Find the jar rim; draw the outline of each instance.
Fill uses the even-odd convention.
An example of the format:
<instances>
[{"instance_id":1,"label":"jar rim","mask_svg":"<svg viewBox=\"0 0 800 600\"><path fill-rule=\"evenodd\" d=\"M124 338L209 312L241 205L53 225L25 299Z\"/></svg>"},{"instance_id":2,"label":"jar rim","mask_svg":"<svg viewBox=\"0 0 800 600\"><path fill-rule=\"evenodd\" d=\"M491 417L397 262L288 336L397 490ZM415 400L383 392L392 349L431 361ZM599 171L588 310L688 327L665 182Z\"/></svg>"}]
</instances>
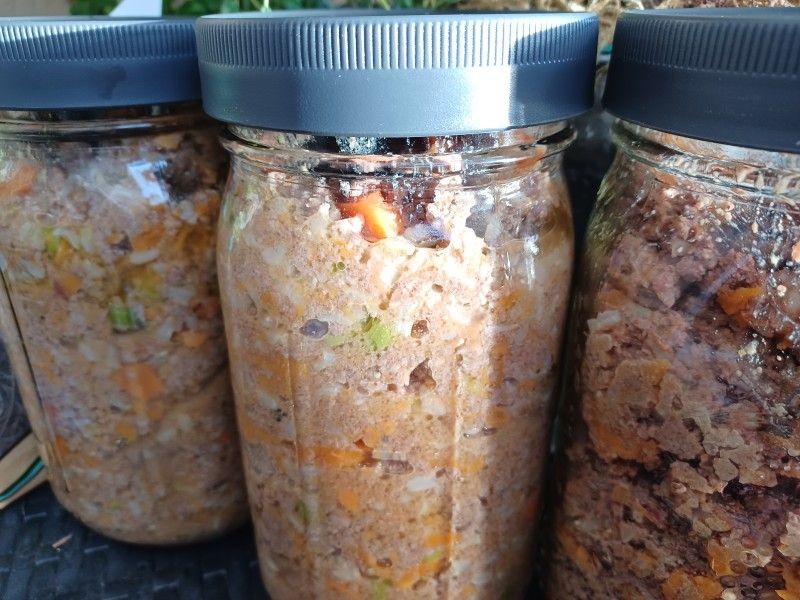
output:
<instances>
[{"instance_id":1,"label":"jar rim","mask_svg":"<svg viewBox=\"0 0 800 600\"><path fill-rule=\"evenodd\" d=\"M573 141L575 133L565 120L555 123L469 135L387 138L348 136L342 137L287 133L265 129L230 125L220 141L231 154L263 167L308 172L311 164L315 175L393 176L399 174L453 174L468 170L480 170L498 168L534 158L537 162L549 156L563 152Z\"/></svg>"}]
</instances>

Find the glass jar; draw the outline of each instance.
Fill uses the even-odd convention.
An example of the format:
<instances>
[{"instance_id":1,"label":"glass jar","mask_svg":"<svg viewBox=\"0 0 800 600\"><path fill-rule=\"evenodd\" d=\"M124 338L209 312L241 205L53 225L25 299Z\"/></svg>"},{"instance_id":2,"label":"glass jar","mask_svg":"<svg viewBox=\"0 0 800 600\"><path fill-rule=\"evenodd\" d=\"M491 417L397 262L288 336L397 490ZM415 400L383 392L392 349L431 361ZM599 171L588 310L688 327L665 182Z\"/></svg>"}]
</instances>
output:
<instances>
[{"instance_id":1,"label":"glass jar","mask_svg":"<svg viewBox=\"0 0 800 600\"><path fill-rule=\"evenodd\" d=\"M120 540L144 543L179 543L215 535L241 522L246 513L215 268L215 230L226 160L216 140L217 129L194 104L95 111L0 111L0 266L5 287L0 297L0 322L29 417L48 467L51 486L61 503L90 527Z\"/></svg>"},{"instance_id":2,"label":"glass jar","mask_svg":"<svg viewBox=\"0 0 800 600\"><path fill-rule=\"evenodd\" d=\"M220 219L217 260L243 457L262 574L271 598L495 598L520 596L530 576L537 521L573 257L573 229L562 167L563 152L574 136L565 119L590 108L597 24L594 16L532 13L470 14L411 11L289 12L202 17L196 28L205 111L230 125L225 143L233 158Z\"/></svg>"},{"instance_id":3,"label":"glass jar","mask_svg":"<svg viewBox=\"0 0 800 600\"><path fill-rule=\"evenodd\" d=\"M564 122L492 134L408 139L343 139L287 134L234 126L226 145L234 156L220 223L218 263L240 432L263 577L273 598L408 597L452 598L513 596L522 590L530 573L531 549L548 446L550 414L573 258L573 236L568 197L562 173L562 152L572 137Z\"/></svg>"},{"instance_id":4,"label":"glass jar","mask_svg":"<svg viewBox=\"0 0 800 600\"><path fill-rule=\"evenodd\" d=\"M603 185L590 228L577 305L574 388L568 396L571 428L567 454L568 469L561 497L550 591L553 598L795 598L800 591L799 501L797 481L800 476L797 387L800 334L798 319L800 248L800 156L699 141L621 122L614 127L619 153Z\"/></svg>"},{"instance_id":5,"label":"glass jar","mask_svg":"<svg viewBox=\"0 0 800 600\"><path fill-rule=\"evenodd\" d=\"M0 299L0 322L13 368L57 498L76 516L98 531L125 541L141 543L183 543L211 536L243 522L246 513L215 268L215 231L226 159L216 139L218 129L202 112L193 19L17 18L0 20L0 260L4 287Z\"/></svg>"},{"instance_id":6,"label":"glass jar","mask_svg":"<svg viewBox=\"0 0 800 600\"><path fill-rule=\"evenodd\" d=\"M671 600L800 599L800 442L796 385L800 355L800 207L800 156L796 138L800 127L800 62L796 50L800 32L800 12L780 9L693 9L625 12L617 26L604 99L605 106L617 119L613 131L618 153L603 183L590 224L576 302L565 378L563 461L557 468L560 482L548 592L551 598L601 599L644 598Z\"/></svg>"}]
</instances>

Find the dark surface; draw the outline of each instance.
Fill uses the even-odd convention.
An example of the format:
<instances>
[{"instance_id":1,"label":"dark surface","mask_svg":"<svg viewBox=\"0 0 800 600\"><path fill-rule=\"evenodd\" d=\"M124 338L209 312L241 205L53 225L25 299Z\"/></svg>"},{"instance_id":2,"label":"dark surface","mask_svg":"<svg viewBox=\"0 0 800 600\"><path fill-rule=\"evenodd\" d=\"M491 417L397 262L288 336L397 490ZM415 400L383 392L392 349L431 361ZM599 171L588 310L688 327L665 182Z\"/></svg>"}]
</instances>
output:
<instances>
[{"instance_id":1,"label":"dark surface","mask_svg":"<svg viewBox=\"0 0 800 600\"><path fill-rule=\"evenodd\" d=\"M249 526L215 541L176 548L159 548L136 546L115 542L89 530L60 507L49 488L45 485L0 513L0 599L8 600L266 600L267 596L260 581L252 533ZM70 539L55 549L52 545L70 534Z\"/></svg>"},{"instance_id":2,"label":"dark surface","mask_svg":"<svg viewBox=\"0 0 800 600\"><path fill-rule=\"evenodd\" d=\"M0 459L19 441L30 431L29 427L22 405L13 375L12 376L4 346L0 341Z\"/></svg>"}]
</instances>

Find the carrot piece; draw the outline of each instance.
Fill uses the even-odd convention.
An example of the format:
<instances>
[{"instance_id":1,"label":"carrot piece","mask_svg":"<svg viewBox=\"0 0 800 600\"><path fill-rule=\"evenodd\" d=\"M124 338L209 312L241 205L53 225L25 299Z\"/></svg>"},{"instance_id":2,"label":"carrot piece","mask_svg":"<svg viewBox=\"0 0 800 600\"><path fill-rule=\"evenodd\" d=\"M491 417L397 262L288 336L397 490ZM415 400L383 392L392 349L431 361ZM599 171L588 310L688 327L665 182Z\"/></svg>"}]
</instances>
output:
<instances>
[{"instance_id":1,"label":"carrot piece","mask_svg":"<svg viewBox=\"0 0 800 600\"><path fill-rule=\"evenodd\" d=\"M180 333L179 336L181 343L188 348L194 349L200 347L208 339L208 333L188 330Z\"/></svg>"},{"instance_id":2,"label":"carrot piece","mask_svg":"<svg viewBox=\"0 0 800 600\"><path fill-rule=\"evenodd\" d=\"M138 431L134 424L129 421L119 421L115 427L115 433L121 438L129 442L135 440L138 436Z\"/></svg>"},{"instance_id":3,"label":"carrot piece","mask_svg":"<svg viewBox=\"0 0 800 600\"><path fill-rule=\"evenodd\" d=\"M156 223L153 227L142 232L136 236L131 240L131 244L134 251L144 251L154 248L161 240L164 236L165 232L164 227L162 223Z\"/></svg>"},{"instance_id":4,"label":"carrot piece","mask_svg":"<svg viewBox=\"0 0 800 600\"><path fill-rule=\"evenodd\" d=\"M362 229L362 234L371 241L397 236L400 232L399 216L394 208L385 202L383 195L377 191L373 191L351 202L339 203L338 207L343 217L348 218L360 215L364 222Z\"/></svg>"},{"instance_id":5,"label":"carrot piece","mask_svg":"<svg viewBox=\"0 0 800 600\"><path fill-rule=\"evenodd\" d=\"M763 289L759 286L753 287L742 287L734 289L723 287L717 295L717 299L724 312L728 315L732 315L744 311L753 299L757 298L763 294Z\"/></svg>"},{"instance_id":6,"label":"carrot piece","mask_svg":"<svg viewBox=\"0 0 800 600\"><path fill-rule=\"evenodd\" d=\"M19 168L12 172L8 178L4 180L0 180L0 196L13 196L24 195L30 192L33 188L36 177L36 170L34 166L28 163L23 163Z\"/></svg>"},{"instance_id":7,"label":"carrot piece","mask_svg":"<svg viewBox=\"0 0 800 600\"><path fill-rule=\"evenodd\" d=\"M123 366L112 374L112 380L124 390L129 395L137 401L145 403L166 391L166 388L154 369L149 365L145 363L136 363Z\"/></svg>"},{"instance_id":8,"label":"carrot piece","mask_svg":"<svg viewBox=\"0 0 800 600\"><path fill-rule=\"evenodd\" d=\"M63 298L68 300L70 298L80 289L82 284L80 279L75 275L71 273L64 273L54 279L54 289L56 293Z\"/></svg>"},{"instance_id":9,"label":"carrot piece","mask_svg":"<svg viewBox=\"0 0 800 600\"><path fill-rule=\"evenodd\" d=\"M447 546L456 541L459 536L453 532L441 532L439 533L432 533L424 538L423 543L426 548L435 548L443 546Z\"/></svg>"},{"instance_id":10,"label":"carrot piece","mask_svg":"<svg viewBox=\"0 0 800 600\"><path fill-rule=\"evenodd\" d=\"M246 442L253 443L259 443L267 445L274 445L280 443L280 440L275 436L255 423L251 416L243 412L238 415L238 425L239 433Z\"/></svg>"},{"instance_id":11,"label":"carrot piece","mask_svg":"<svg viewBox=\"0 0 800 600\"><path fill-rule=\"evenodd\" d=\"M337 497L339 504L352 513L356 513L360 510L361 504L361 500L359 495L355 490L349 489L343 489L338 492Z\"/></svg>"},{"instance_id":12,"label":"carrot piece","mask_svg":"<svg viewBox=\"0 0 800 600\"><path fill-rule=\"evenodd\" d=\"M365 453L360 450L354 450L330 447L325 447L317 446L312 449L313 456L315 460L327 466L338 467L349 467L358 466L365 458Z\"/></svg>"}]
</instances>

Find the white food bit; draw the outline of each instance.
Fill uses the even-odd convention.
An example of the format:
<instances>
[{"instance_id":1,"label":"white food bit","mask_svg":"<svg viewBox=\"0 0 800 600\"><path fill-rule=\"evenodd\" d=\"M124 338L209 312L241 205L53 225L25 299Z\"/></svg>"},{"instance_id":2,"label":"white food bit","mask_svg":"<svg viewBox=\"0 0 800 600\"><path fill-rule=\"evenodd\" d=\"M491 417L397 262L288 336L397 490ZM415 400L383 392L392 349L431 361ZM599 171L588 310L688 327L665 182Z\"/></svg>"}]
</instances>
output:
<instances>
[{"instance_id":1,"label":"white food bit","mask_svg":"<svg viewBox=\"0 0 800 600\"><path fill-rule=\"evenodd\" d=\"M447 414L447 409L444 403L434 394L424 394L421 400L421 408L424 413L436 416L442 416Z\"/></svg>"},{"instance_id":2,"label":"white food bit","mask_svg":"<svg viewBox=\"0 0 800 600\"><path fill-rule=\"evenodd\" d=\"M156 338L161 342L168 342L172 337L172 335L175 331L175 326L173 318L170 315L156 330Z\"/></svg>"},{"instance_id":3,"label":"white food bit","mask_svg":"<svg viewBox=\"0 0 800 600\"><path fill-rule=\"evenodd\" d=\"M466 559L457 559L452 561L452 565L454 574L458 576L464 574L469 568L471 564L471 561Z\"/></svg>"},{"instance_id":4,"label":"white food bit","mask_svg":"<svg viewBox=\"0 0 800 600\"><path fill-rule=\"evenodd\" d=\"M169 201L169 194L155 174L166 167L166 161L161 161L140 161L132 162L127 165L127 169L131 177L137 185L142 196L148 200L151 205L160 205Z\"/></svg>"},{"instance_id":5,"label":"white food bit","mask_svg":"<svg viewBox=\"0 0 800 600\"><path fill-rule=\"evenodd\" d=\"M43 279L46 273L43 265L23 260L21 262L23 267L28 275L35 279Z\"/></svg>"},{"instance_id":6,"label":"white food bit","mask_svg":"<svg viewBox=\"0 0 800 600\"><path fill-rule=\"evenodd\" d=\"M267 247L262 250L262 258L266 264L273 266L283 265L285 262L285 256L286 250L284 246L276 246L274 247Z\"/></svg>"},{"instance_id":7,"label":"white food bit","mask_svg":"<svg viewBox=\"0 0 800 600\"><path fill-rule=\"evenodd\" d=\"M331 223L330 210L330 205L327 203L323 203L313 215L307 219L305 224L311 234L316 237L321 236L326 230Z\"/></svg>"},{"instance_id":8,"label":"white food bit","mask_svg":"<svg viewBox=\"0 0 800 600\"><path fill-rule=\"evenodd\" d=\"M753 222L751 225L751 231L755 234L757 234L759 230L759 228L757 222Z\"/></svg>"},{"instance_id":9,"label":"white food bit","mask_svg":"<svg viewBox=\"0 0 800 600\"><path fill-rule=\"evenodd\" d=\"M596 318L589 319L587 323L589 330L593 332L608 330L618 325L621 321L621 316L618 310L608 310L598 314Z\"/></svg>"},{"instance_id":10,"label":"white food bit","mask_svg":"<svg viewBox=\"0 0 800 600\"><path fill-rule=\"evenodd\" d=\"M133 252L129 255L129 261L133 264L139 265L144 264L151 261L155 259L160 255L160 251L157 247L152 249L143 251Z\"/></svg>"},{"instance_id":11,"label":"white food bit","mask_svg":"<svg viewBox=\"0 0 800 600\"><path fill-rule=\"evenodd\" d=\"M726 589L726 590L722 592L721 597L720 595L721 600L737 600L738 597L736 592L732 589Z\"/></svg>"},{"instance_id":12,"label":"white food bit","mask_svg":"<svg viewBox=\"0 0 800 600\"><path fill-rule=\"evenodd\" d=\"M168 286L165 291L165 295L168 299L177 303L184 304L188 303L195 295L195 290L190 287Z\"/></svg>"},{"instance_id":13,"label":"white food bit","mask_svg":"<svg viewBox=\"0 0 800 600\"><path fill-rule=\"evenodd\" d=\"M349 561L339 556L331 570L331 574L338 580L352 582L356 581L361 577L357 567Z\"/></svg>"},{"instance_id":14,"label":"white food bit","mask_svg":"<svg viewBox=\"0 0 800 600\"><path fill-rule=\"evenodd\" d=\"M757 341L753 340L746 345L737 352L740 357L743 357L747 355L755 355L757 350Z\"/></svg>"},{"instance_id":15,"label":"white food bit","mask_svg":"<svg viewBox=\"0 0 800 600\"><path fill-rule=\"evenodd\" d=\"M436 488L438 484L435 475L422 475L409 479L406 485L407 490L411 492L418 492Z\"/></svg>"},{"instance_id":16,"label":"white food bit","mask_svg":"<svg viewBox=\"0 0 800 600\"><path fill-rule=\"evenodd\" d=\"M161 428L156 435L157 441L164 443L169 442L176 439L177 435L176 430L172 427L168 427L164 426L166 427Z\"/></svg>"},{"instance_id":17,"label":"white food bit","mask_svg":"<svg viewBox=\"0 0 800 600\"><path fill-rule=\"evenodd\" d=\"M177 207L178 217L183 221L189 224L193 225L197 223L197 214L193 202L184 201L179 203Z\"/></svg>"},{"instance_id":18,"label":"white food bit","mask_svg":"<svg viewBox=\"0 0 800 600\"><path fill-rule=\"evenodd\" d=\"M781 284L776 287L776 290L779 297L784 297L787 291L787 290L786 286Z\"/></svg>"}]
</instances>

